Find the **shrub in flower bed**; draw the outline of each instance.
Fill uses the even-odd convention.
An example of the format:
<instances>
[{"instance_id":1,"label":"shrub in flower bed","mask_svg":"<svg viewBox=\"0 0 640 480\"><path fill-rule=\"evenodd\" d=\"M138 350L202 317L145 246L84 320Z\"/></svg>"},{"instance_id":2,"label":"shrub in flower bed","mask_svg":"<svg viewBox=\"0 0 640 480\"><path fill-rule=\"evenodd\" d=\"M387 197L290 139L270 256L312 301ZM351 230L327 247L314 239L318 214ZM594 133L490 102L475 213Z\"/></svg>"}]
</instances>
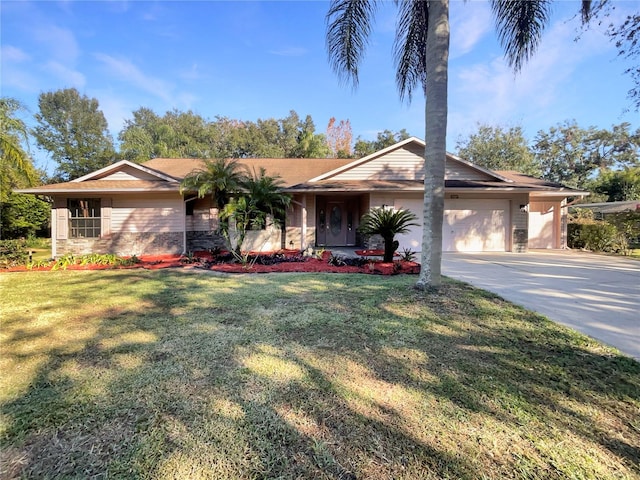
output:
<instances>
[{"instance_id":1,"label":"shrub in flower bed","mask_svg":"<svg viewBox=\"0 0 640 480\"><path fill-rule=\"evenodd\" d=\"M78 256L70 254L59 257L56 261L28 264L10 268L10 270L55 270L80 269L89 270L109 268L138 268L153 269L176 268L198 268L230 273L309 272L338 273L361 273L390 275L402 273L419 273L419 265L413 262L399 261L388 263L358 257L352 258L339 255L333 255L329 252L310 256L297 251L283 251L267 253L248 253L238 257L229 252L221 251L219 252L190 252L184 255L167 255L120 257L110 254L93 254Z\"/></svg>"}]
</instances>

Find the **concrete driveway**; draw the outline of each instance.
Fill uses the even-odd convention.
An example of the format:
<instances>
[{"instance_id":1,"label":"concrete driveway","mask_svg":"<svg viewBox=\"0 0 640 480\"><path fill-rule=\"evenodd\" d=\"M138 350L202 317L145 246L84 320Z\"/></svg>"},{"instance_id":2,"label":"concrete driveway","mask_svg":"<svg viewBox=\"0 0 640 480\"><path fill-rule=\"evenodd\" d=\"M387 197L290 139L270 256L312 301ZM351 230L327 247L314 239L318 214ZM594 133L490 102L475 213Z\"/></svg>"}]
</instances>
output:
<instances>
[{"instance_id":1,"label":"concrete driveway","mask_svg":"<svg viewBox=\"0 0 640 480\"><path fill-rule=\"evenodd\" d=\"M541 251L526 254L508 253L479 253L475 254L447 253L443 254L442 270L443 274L495 293L508 300L544 315L553 320L586 334L618 349L640 361L640 262L630 259L590 254L582 252Z\"/></svg>"}]
</instances>

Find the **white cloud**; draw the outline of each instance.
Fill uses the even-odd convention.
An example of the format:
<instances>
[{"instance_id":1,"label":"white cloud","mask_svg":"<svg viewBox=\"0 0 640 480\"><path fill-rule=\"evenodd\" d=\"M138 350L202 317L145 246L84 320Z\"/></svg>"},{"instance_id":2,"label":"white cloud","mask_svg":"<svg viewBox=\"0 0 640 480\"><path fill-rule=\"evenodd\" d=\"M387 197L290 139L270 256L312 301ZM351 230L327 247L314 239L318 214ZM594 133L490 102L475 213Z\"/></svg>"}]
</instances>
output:
<instances>
[{"instance_id":1,"label":"white cloud","mask_svg":"<svg viewBox=\"0 0 640 480\"><path fill-rule=\"evenodd\" d=\"M27 61L31 59L31 57L21 49L10 45L4 45L0 47L0 57L3 62L12 62L19 63Z\"/></svg>"},{"instance_id":2,"label":"white cloud","mask_svg":"<svg viewBox=\"0 0 640 480\"><path fill-rule=\"evenodd\" d=\"M51 61L46 63L43 67L44 70L58 78L66 86L75 87L81 89L85 87L86 79L82 73L67 67L59 62Z\"/></svg>"},{"instance_id":3,"label":"white cloud","mask_svg":"<svg viewBox=\"0 0 640 480\"><path fill-rule=\"evenodd\" d=\"M486 34L493 29L493 24L490 9L487 2L481 2L452 2L451 7L451 20L450 24L451 34L450 58L457 58L471 51Z\"/></svg>"},{"instance_id":4,"label":"white cloud","mask_svg":"<svg viewBox=\"0 0 640 480\"><path fill-rule=\"evenodd\" d=\"M49 25L43 28L36 29L34 35L37 41L44 46L52 60L66 64L71 64L75 62L80 54L80 49L74 35L70 30L57 27L58 26Z\"/></svg>"},{"instance_id":5,"label":"white cloud","mask_svg":"<svg viewBox=\"0 0 640 480\"><path fill-rule=\"evenodd\" d=\"M127 0L107 0L106 4L108 5L109 10L115 13L127 13L130 8L130 2Z\"/></svg>"},{"instance_id":6,"label":"white cloud","mask_svg":"<svg viewBox=\"0 0 640 480\"><path fill-rule=\"evenodd\" d=\"M147 75L129 60L116 58L106 54L96 53L95 58L107 67L109 73L115 77L160 98L169 104L173 103L172 87L166 82L160 79Z\"/></svg>"},{"instance_id":7,"label":"white cloud","mask_svg":"<svg viewBox=\"0 0 640 480\"><path fill-rule=\"evenodd\" d=\"M450 66L450 101L449 130L454 136L474 130L476 123L507 124L519 123L538 119L550 125L566 118L553 118L557 106L568 101L577 86L574 82L582 82L589 79L579 78L576 71L589 63L590 58L601 54L611 48L610 42L597 30L588 30L576 41L578 18L570 21L557 21L545 32L539 49L519 73L515 74L507 64L498 48L486 62L466 65L459 61ZM565 111L570 108L565 105Z\"/></svg>"},{"instance_id":8,"label":"white cloud","mask_svg":"<svg viewBox=\"0 0 640 480\"><path fill-rule=\"evenodd\" d=\"M187 92L182 92L177 97L178 103L186 109L192 109L194 105L196 105L200 99L198 96Z\"/></svg>"},{"instance_id":9,"label":"white cloud","mask_svg":"<svg viewBox=\"0 0 640 480\"><path fill-rule=\"evenodd\" d=\"M303 56L307 54L308 50L304 48L300 47L287 47L277 50L270 50L269 53L274 55L281 56L292 57Z\"/></svg>"},{"instance_id":10,"label":"white cloud","mask_svg":"<svg viewBox=\"0 0 640 480\"><path fill-rule=\"evenodd\" d=\"M194 63L190 69L182 71L178 73L179 77L185 80L189 81L193 81L200 80L207 77L201 72L198 64Z\"/></svg>"},{"instance_id":11,"label":"white cloud","mask_svg":"<svg viewBox=\"0 0 640 480\"><path fill-rule=\"evenodd\" d=\"M36 92L40 90L39 85L38 78L29 71L31 57L21 49L10 45L3 45L0 49L0 83L4 89L13 88L28 92Z\"/></svg>"},{"instance_id":12,"label":"white cloud","mask_svg":"<svg viewBox=\"0 0 640 480\"><path fill-rule=\"evenodd\" d=\"M37 77L29 72L16 67L2 64L1 82L3 89L14 88L24 92L35 93L39 92L41 89L40 84Z\"/></svg>"},{"instance_id":13,"label":"white cloud","mask_svg":"<svg viewBox=\"0 0 640 480\"><path fill-rule=\"evenodd\" d=\"M128 103L119 97L110 90L99 90L91 92L93 97L98 98L100 108L104 114L109 126L110 131L113 135L116 142L118 133L123 129L125 120L132 117L132 111L140 106L133 103Z\"/></svg>"}]
</instances>

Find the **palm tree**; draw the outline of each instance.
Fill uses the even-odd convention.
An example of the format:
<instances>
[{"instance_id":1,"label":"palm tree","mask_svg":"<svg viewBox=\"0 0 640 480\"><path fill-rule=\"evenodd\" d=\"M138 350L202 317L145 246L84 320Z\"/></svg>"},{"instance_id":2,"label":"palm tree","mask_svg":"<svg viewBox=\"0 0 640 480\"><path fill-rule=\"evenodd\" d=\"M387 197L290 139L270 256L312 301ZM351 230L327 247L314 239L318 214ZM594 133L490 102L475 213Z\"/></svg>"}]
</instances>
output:
<instances>
[{"instance_id":1,"label":"palm tree","mask_svg":"<svg viewBox=\"0 0 640 480\"><path fill-rule=\"evenodd\" d=\"M37 183L37 173L27 153L22 147L21 142L27 140L27 127L21 119L15 117L15 112L24 108L18 101L11 98L1 97L0 102L0 201L6 201L10 191L17 185L24 186L31 186Z\"/></svg>"},{"instance_id":2,"label":"palm tree","mask_svg":"<svg viewBox=\"0 0 640 480\"><path fill-rule=\"evenodd\" d=\"M264 168L260 168L259 172L253 171L253 175L247 178L243 184L243 190L257 211L270 216L275 225L283 225L286 215L286 211L291 202L291 196L282 191L283 182L279 176L268 176Z\"/></svg>"},{"instance_id":3,"label":"palm tree","mask_svg":"<svg viewBox=\"0 0 640 480\"><path fill-rule=\"evenodd\" d=\"M411 100L414 89L420 85L426 98L425 113L425 146L423 229L421 260L422 267L416 286L421 289L436 288L441 285L442 226L444 207L444 176L446 153L447 100L449 36L449 0L396 0L399 9L395 45L396 80L401 99ZM378 2L374 0L332 0L327 16L327 47L331 65L341 79L352 81L355 87L358 82L358 67L364 55ZM517 72L530 57L539 43L543 29L548 21L551 5L551 0L490 0L500 41L505 50L508 62ZM583 22L588 20L591 1L583 0Z\"/></svg>"},{"instance_id":4,"label":"palm tree","mask_svg":"<svg viewBox=\"0 0 640 480\"><path fill-rule=\"evenodd\" d=\"M394 253L398 246L394 240L396 234L408 233L410 226L418 226L415 222L418 218L411 211L403 209L397 210L386 208L373 208L363 216L358 229L360 233L367 235L373 235L377 234L382 236L385 244L383 262L392 262Z\"/></svg>"},{"instance_id":5,"label":"palm tree","mask_svg":"<svg viewBox=\"0 0 640 480\"><path fill-rule=\"evenodd\" d=\"M254 170L252 175L248 176L242 181L241 190L236 198L232 199L224 208L221 213L221 231L236 258L241 258L241 248L248 231L252 229L260 229L266 226L268 216L274 225L283 227L286 215L286 211L291 201L291 195L282 192L282 182L279 176L268 176L264 168L260 168L259 173ZM230 230L230 221L234 225L233 240Z\"/></svg>"},{"instance_id":6,"label":"palm tree","mask_svg":"<svg viewBox=\"0 0 640 480\"><path fill-rule=\"evenodd\" d=\"M223 210L225 205L227 204L232 196L240 190L247 177L236 160L217 159L215 160L206 160L204 168L193 171L184 178L181 184L180 193L182 194L186 191L195 191L198 197L202 198L208 195L212 196L219 211Z\"/></svg>"},{"instance_id":7,"label":"palm tree","mask_svg":"<svg viewBox=\"0 0 640 480\"><path fill-rule=\"evenodd\" d=\"M214 198L219 214L219 231L224 237L231 251L239 257L242 244L248 230L263 227L269 215L276 225L283 224L286 212L292 198L281 190L282 183L279 177L267 176L264 168L251 174L235 160L218 159L205 161L204 168L193 171L184 178L180 187L180 193L195 191L200 199L210 194Z\"/></svg>"}]
</instances>

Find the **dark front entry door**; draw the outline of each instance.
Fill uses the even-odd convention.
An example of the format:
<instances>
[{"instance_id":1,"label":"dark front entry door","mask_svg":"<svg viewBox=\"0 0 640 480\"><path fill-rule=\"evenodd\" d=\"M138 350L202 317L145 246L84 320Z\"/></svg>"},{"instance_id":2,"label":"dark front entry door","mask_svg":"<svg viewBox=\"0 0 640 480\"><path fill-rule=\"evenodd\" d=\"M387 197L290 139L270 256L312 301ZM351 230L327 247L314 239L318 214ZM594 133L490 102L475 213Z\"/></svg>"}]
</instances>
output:
<instances>
[{"instance_id":1,"label":"dark front entry door","mask_svg":"<svg viewBox=\"0 0 640 480\"><path fill-rule=\"evenodd\" d=\"M344 246L355 245L355 230L357 226L354 222L357 218L357 214L356 207L357 203L353 200L335 199L319 199L317 205L317 244L321 246Z\"/></svg>"}]
</instances>

